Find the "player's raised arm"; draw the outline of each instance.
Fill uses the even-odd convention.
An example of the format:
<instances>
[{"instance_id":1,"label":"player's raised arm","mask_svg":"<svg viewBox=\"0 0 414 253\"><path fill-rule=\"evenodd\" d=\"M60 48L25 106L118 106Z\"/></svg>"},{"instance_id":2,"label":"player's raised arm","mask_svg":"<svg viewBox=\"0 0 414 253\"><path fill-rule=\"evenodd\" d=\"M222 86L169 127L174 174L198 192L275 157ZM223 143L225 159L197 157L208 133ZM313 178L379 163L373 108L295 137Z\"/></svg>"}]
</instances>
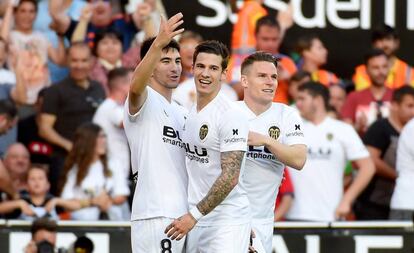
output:
<instances>
[{"instance_id":1,"label":"player's raised arm","mask_svg":"<svg viewBox=\"0 0 414 253\"><path fill-rule=\"evenodd\" d=\"M183 22L183 16L180 12L166 21L162 16L161 20L160 29L158 34L154 42L151 46L148 52L137 67L134 72L131 83L129 94L129 109L131 114L135 114L141 108L144 103L147 96L146 87L152 74L156 64L160 59L162 50L173 38L175 36L183 32L184 30L183 28L176 30Z\"/></svg>"}]
</instances>

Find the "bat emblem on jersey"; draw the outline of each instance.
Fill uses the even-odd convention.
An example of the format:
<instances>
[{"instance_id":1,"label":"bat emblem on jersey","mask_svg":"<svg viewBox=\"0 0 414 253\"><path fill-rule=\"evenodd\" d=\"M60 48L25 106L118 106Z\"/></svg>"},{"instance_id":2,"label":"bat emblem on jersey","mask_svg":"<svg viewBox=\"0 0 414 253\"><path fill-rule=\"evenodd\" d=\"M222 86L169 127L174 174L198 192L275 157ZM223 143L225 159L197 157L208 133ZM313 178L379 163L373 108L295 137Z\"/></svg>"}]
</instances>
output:
<instances>
[{"instance_id":1,"label":"bat emblem on jersey","mask_svg":"<svg viewBox=\"0 0 414 253\"><path fill-rule=\"evenodd\" d=\"M199 134L200 140L204 140L206 137L208 133L208 126L207 124L203 124L200 129L199 132Z\"/></svg>"},{"instance_id":2,"label":"bat emblem on jersey","mask_svg":"<svg viewBox=\"0 0 414 253\"><path fill-rule=\"evenodd\" d=\"M271 126L268 131L269 136L274 139L277 140L279 138L280 134L280 129L276 126Z\"/></svg>"}]
</instances>

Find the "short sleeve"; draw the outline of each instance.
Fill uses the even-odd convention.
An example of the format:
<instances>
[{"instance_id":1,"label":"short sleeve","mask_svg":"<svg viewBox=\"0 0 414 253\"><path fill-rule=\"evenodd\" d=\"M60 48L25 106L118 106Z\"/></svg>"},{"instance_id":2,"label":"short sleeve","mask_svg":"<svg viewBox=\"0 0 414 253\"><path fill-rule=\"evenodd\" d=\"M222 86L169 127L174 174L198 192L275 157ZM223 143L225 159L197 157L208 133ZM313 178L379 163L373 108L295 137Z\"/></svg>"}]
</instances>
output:
<instances>
[{"instance_id":1,"label":"short sleeve","mask_svg":"<svg viewBox=\"0 0 414 253\"><path fill-rule=\"evenodd\" d=\"M354 122L355 121L356 101L355 102L356 97L356 93L354 92L352 92L347 98L342 109L341 113L341 117L344 119L350 119Z\"/></svg>"},{"instance_id":2,"label":"short sleeve","mask_svg":"<svg viewBox=\"0 0 414 253\"><path fill-rule=\"evenodd\" d=\"M360 159L369 157L369 154L361 139L357 133L351 125L344 123L344 128L342 133L343 141L344 146L347 159L352 161Z\"/></svg>"},{"instance_id":3,"label":"short sleeve","mask_svg":"<svg viewBox=\"0 0 414 253\"><path fill-rule=\"evenodd\" d=\"M44 94L44 97L41 111L44 113L56 115L58 114L59 102L59 96L58 91L56 88L56 86L52 86L49 88L47 88Z\"/></svg>"},{"instance_id":4,"label":"short sleeve","mask_svg":"<svg viewBox=\"0 0 414 253\"><path fill-rule=\"evenodd\" d=\"M306 143L303 130L303 123L301 117L300 117L298 112L292 109L292 110L287 116L284 121L284 123L283 128L285 133L284 133L282 141L284 144L289 145L302 144L306 145Z\"/></svg>"},{"instance_id":5,"label":"short sleeve","mask_svg":"<svg viewBox=\"0 0 414 253\"><path fill-rule=\"evenodd\" d=\"M247 151L248 126L248 122L246 118L241 111L235 109L231 109L222 115L220 122L219 130L220 142L220 152L237 151Z\"/></svg>"},{"instance_id":6,"label":"short sleeve","mask_svg":"<svg viewBox=\"0 0 414 253\"><path fill-rule=\"evenodd\" d=\"M135 114L131 114L129 108L129 94L125 102L124 111L124 119L125 119L132 123L132 122L136 122L139 117L151 106L147 105L150 104L154 98L154 94L152 93L151 89L146 88L147 92L147 97L145 101L139 110Z\"/></svg>"},{"instance_id":7,"label":"short sleeve","mask_svg":"<svg viewBox=\"0 0 414 253\"><path fill-rule=\"evenodd\" d=\"M386 150L390 143L390 139L385 132L385 126L386 125L382 124L382 120L378 120L371 125L366 132L363 137L363 141L365 145L371 146L381 150L381 153Z\"/></svg>"},{"instance_id":8,"label":"short sleeve","mask_svg":"<svg viewBox=\"0 0 414 253\"><path fill-rule=\"evenodd\" d=\"M414 158L414 145L412 145L413 138L414 134L414 119L413 119L407 124L406 124L402 131L400 136L399 139L397 151L397 158L396 165L397 171L409 171L413 170Z\"/></svg>"}]
</instances>

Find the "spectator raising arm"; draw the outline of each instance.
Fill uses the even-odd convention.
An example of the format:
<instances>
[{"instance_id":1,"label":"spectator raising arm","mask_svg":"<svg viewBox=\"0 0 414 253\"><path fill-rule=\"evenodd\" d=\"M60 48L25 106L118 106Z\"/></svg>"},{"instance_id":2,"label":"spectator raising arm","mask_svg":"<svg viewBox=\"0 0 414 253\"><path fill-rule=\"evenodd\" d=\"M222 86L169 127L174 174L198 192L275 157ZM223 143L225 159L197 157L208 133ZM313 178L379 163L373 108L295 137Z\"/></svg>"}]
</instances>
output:
<instances>
[{"instance_id":1,"label":"spectator raising arm","mask_svg":"<svg viewBox=\"0 0 414 253\"><path fill-rule=\"evenodd\" d=\"M63 5L63 0L49 0L49 11L53 21L52 25L55 31L59 34L64 34L69 28L71 21L70 17L65 13L64 4Z\"/></svg>"},{"instance_id":2,"label":"spectator raising arm","mask_svg":"<svg viewBox=\"0 0 414 253\"><path fill-rule=\"evenodd\" d=\"M93 6L90 4L86 4L83 9L78 23L71 38L71 42L79 42L85 41L88 26L92 17L93 11Z\"/></svg>"}]
</instances>

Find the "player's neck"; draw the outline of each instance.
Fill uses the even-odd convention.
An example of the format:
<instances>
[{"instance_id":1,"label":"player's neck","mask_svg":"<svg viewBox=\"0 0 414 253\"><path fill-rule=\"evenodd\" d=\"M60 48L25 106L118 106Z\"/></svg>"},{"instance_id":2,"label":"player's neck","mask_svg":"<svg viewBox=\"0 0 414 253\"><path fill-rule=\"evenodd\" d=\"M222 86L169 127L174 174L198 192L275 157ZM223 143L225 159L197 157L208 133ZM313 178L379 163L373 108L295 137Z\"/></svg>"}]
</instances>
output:
<instances>
[{"instance_id":1,"label":"player's neck","mask_svg":"<svg viewBox=\"0 0 414 253\"><path fill-rule=\"evenodd\" d=\"M30 194L31 201L36 205L39 206L43 204L45 200L46 195L44 194Z\"/></svg>"},{"instance_id":2,"label":"player's neck","mask_svg":"<svg viewBox=\"0 0 414 253\"><path fill-rule=\"evenodd\" d=\"M386 92L386 88L385 85L380 85L382 86L376 85L371 85L370 90L371 88L371 92L373 96L376 100L382 100L382 99L384 96Z\"/></svg>"},{"instance_id":3,"label":"player's neck","mask_svg":"<svg viewBox=\"0 0 414 253\"><path fill-rule=\"evenodd\" d=\"M198 93L197 94L197 112L199 112L213 100L218 94L219 90L216 91L211 93L206 94Z\"/></svg>"},{"instance_id":4,"label":"player's neck","mask_svg":"<svg viewBox=\"0 0 414 253\"><path fill-rule=\"evenodd\" d=\"M172 89L167 88L155 83L156 82L151 82L149 86L161 95L169 102L171 103L172 91Z\"/></svg>"},{"instance_id":5,"label":"player's neck","mask_svg":"<svg viewBox=\"0 0 414 253\"><path fill-rule=\"evenodd\" d=\"M302 66L302 70L306 71L310 73L312 73L318 70L319 68L319 66L313 62L309 61L304 61L303 65Z\"/></svg>"},{"instance_id":6,"label":"player's neck","mask_svg":"<svg viewBox=\"0 0 414 253\"><path fill-rule=\"evenodd\" d=\"M116 102L118 104L122 104L124 103L126 98L125 97L122 93L114 92L113 92L109 94L109 98Z\"/></svg>"},{"instance_id":7,"label":"player's neck","mask_svg":"<svg viewBox=\"0 0 414 253\"><path fill-rule=\"evenodd\" d=\"M314 125L318 125L323 122L326 118L327 116L328 118L327 112L324 110L316 110L314 114L313 114L311 119L310 120Z\"/></svg>"},{"instance_id":8,"label":"player's neck","mask_svg":"<svg viewBox=\"0 0 414 253\"><path fill-rule=\"evenodd\" d=\"M400 121L396 112L391 110L389 115L388 120L395 130L400 133L402 129L404 126L404 124Z\"/></svg>"},{"instance_id":9,"label":"player's neck","mask_svg":"<svg viewBox=\"0 0 414 253\"><path fill-rule=\"evenodd\" d=\"M268 110L272 105L272 103L268 103L264 104L254 102L253 100L246 96L245 95L244 101L249 109L257 116Z\"/></svg>"}]
</instances>

